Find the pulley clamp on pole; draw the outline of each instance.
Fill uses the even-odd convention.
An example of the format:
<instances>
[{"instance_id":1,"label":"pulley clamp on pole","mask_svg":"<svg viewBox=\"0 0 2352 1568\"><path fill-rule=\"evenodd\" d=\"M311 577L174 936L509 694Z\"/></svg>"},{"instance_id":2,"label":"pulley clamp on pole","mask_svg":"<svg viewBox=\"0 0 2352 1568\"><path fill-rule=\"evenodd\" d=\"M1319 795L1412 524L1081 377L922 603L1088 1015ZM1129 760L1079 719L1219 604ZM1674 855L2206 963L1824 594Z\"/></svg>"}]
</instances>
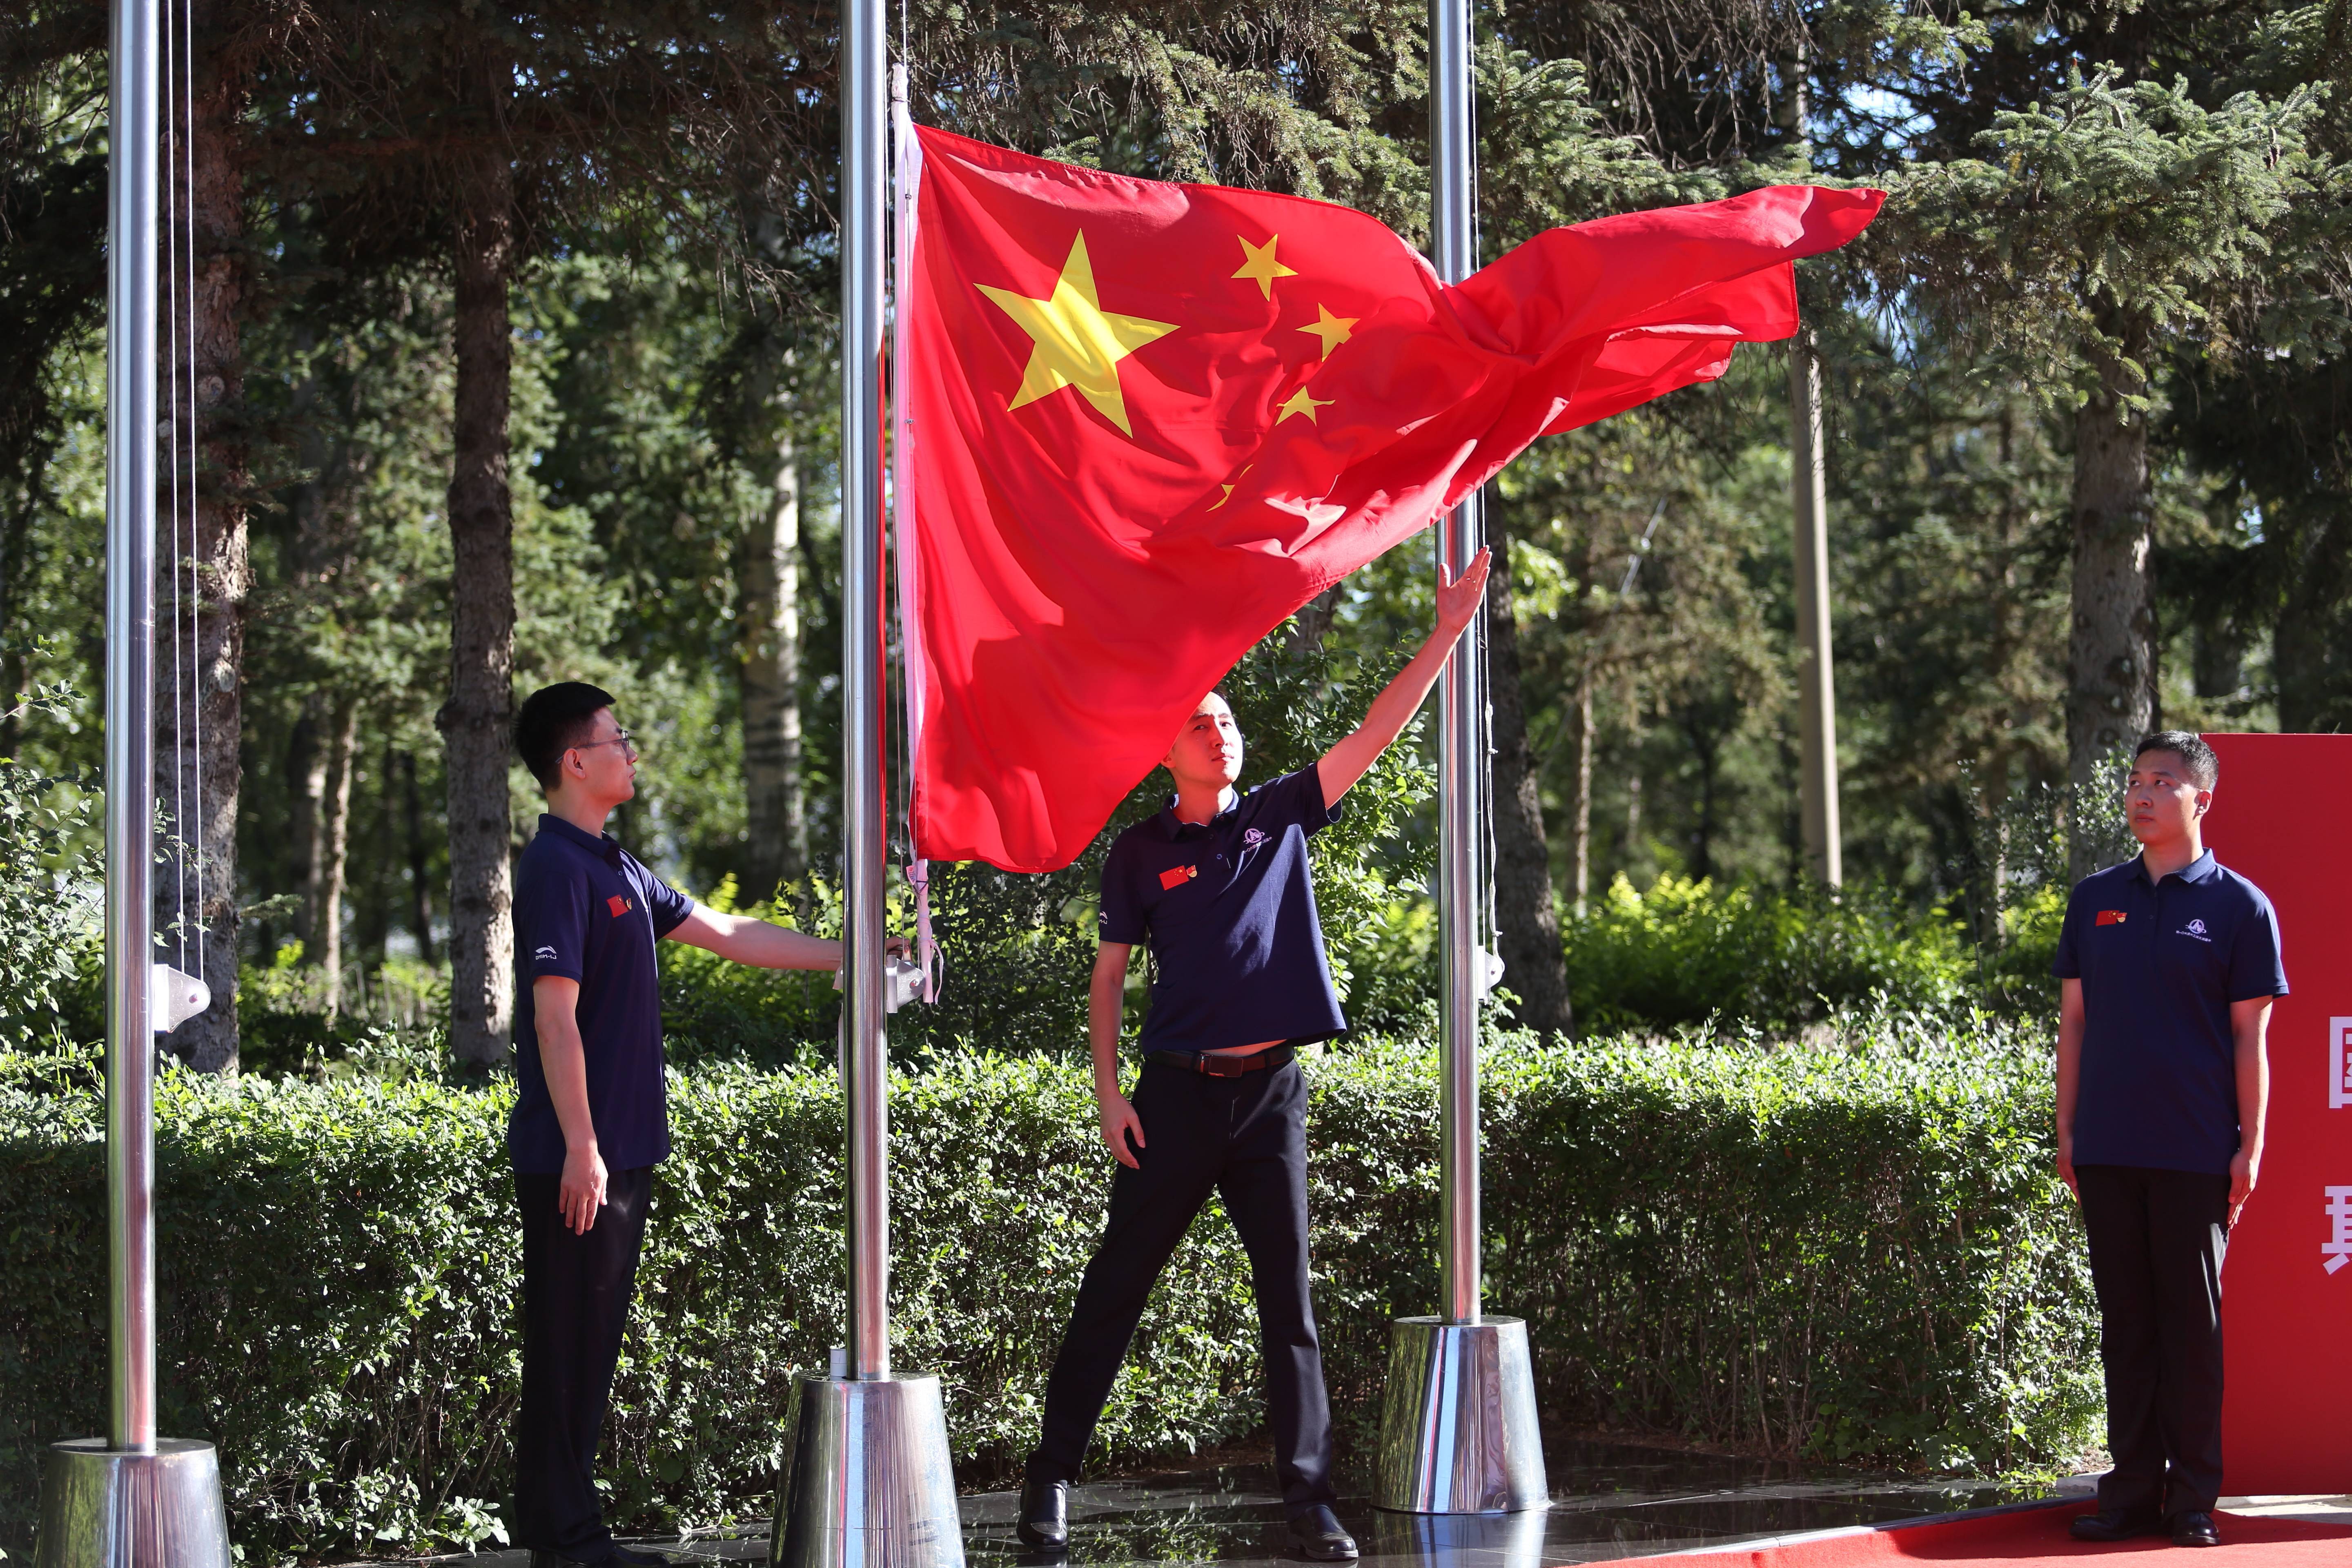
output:
<instances>
[{"instance_id":1,"label":"pulley clamp on pole","mask_svg":"<svg viewBox=\"0 0 2352 1568\"><path fill-rule=\"evenodd\" d=\"M1478 1059L1481 1002L1496 979L1484 919L1490 878L1485 854L1489 814L1485 626L1483 611L1452 651L1440 683L1438 893L1441 969L1441 1315L1393 1320L1373 1500L1383 1510L1429 1516L1507 1514L1542 1508L1549 1500L1525 1322L1482 1311ZM1435 268L1443 283L1458 284L1477 268L1472 28L1468 0L1433 0L1431 34L1433 234ZM1458 578L1486 542L1479 497L1475 491L1438 522L1438 557L1447 574ZM1502 1543L1449 1537L1422 1542L1431 1548Z\"/></svg>"},{"instance_id":2,"label":"pulley clamp on pole","mask_svg":"<svg viewBox=\"0 0 2352 1568\"><path fill-rule=\"evenodd\" d=\"M157 1436L152 1100L155 1037L210 1002L204 983L153 961L152 853L157 397L158 167L163 150L160 0L114 0L110 47L104 754L106 801L107 1162L110 1270L108 1436L52 1444L43 1458L35 1560L39 1568L229 1568L230 1554L216 1453L211 1443Z\"/></svg>"},{"instance_id":3,"label":"pulley clamp on pole","mask_svg":"<svg viewBox=\"0 0 2352 1568\"><path fill-rule=\"evenodd\" d=\"M889 1344L887 1014L925 991L921 964L886 963L884 909L887 808L885 780L887 582L882 486L882 363L886 269L885 206L891 176L882 0L845 0L842 19L842 442L844 826L845 839L842 1071L845 1121L847 1339L824 1372L803 1371L793 1381L769 1560L786 1568L962 1568L964 1556L940 1379L892 1369Z\"/></svg>"}]
</instances>

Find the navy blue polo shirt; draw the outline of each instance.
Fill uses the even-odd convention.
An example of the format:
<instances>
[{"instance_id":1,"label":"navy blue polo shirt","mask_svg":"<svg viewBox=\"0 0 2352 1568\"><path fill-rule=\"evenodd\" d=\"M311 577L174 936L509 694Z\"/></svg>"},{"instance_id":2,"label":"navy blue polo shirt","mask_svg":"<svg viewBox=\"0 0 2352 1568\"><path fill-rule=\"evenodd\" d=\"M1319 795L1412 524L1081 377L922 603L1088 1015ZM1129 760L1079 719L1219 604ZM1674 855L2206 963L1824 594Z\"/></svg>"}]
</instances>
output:
<instances>
[{"instance_id":1,"label":"navy blue polo shirt","mask_svg":"<svg viewBox=\"0 0 2352 1568\"><path fill-rule=\"evenodd\" d=\"M544 815L517 866L513 908L518 977L514 1035L520 1092L507 1136L513 1166L519 1173L559 1174L564 1163L566 1144L547 1089L536 1032L532 982L538 977L563 977L581 984L576 1014L583 1047L588 1101L601 1156L612 1172L653 1165L669 1153L656 942L688 918L693 900L664 883L607 835L593 836L558 816Z\"/></svg>"},{"instance_id":2,"label":"navy blue polo shirt","mask_svg":"<svg viewBox=\"0 0 2352 1568\"><path fill-rule=\"evenodd\" d=\"M2248 879L2219 865L2209 850L2189 866L2151 885L2140 857L2085 878L2073 889L2052 972L2060 978L2081 980L2085 1022L2074 1131L2074 1163L2124 1165L2226 1174L2241 1142L2231 1005L2287 993L2275 913L2266 896Z\"/></svg>"},{"instance_id":3,"label":"navy blue polo shirt","mask_svg":"<svg viewBox=\"0 0 2352 1568\"><path fill-rule=\"evenodd\" d=\"M1307 839L1343 815L1340 806L1325 806L1318 770L1313 766L1253 788L1204 825L1179 822L1173 805L1125 831L1114 842L1103 869L1099 935L1104 942L1150 945L1157 972L1139 1048L1195 1053L1267 1041L1306 1042L1330 1037L1348 1027L1326 958L1312 889Z\"/></svg>"}]
</instances>

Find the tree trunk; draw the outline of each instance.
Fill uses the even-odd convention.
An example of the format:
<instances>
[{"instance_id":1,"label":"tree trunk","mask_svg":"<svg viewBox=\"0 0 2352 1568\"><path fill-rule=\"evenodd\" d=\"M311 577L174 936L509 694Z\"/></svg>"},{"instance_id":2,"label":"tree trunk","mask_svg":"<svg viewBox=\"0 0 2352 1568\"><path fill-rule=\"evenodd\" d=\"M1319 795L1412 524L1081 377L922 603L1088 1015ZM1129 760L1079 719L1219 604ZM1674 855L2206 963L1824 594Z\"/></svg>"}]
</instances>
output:
<instances>
[{"instance_id":1,"label":"tree trunk","mask_svg":"<svg viewBox=\"0 0 2352 1568\"><path fill-rule=\"evenodd\" d=\"M482 153L464 183L454 247L455 322L454 465L447 502L453 545L452 659L448 698L436 720L445 739L451 892L451 1048L459 1060L488 1066L502 1063L509 1054L513 987L508 764L511 720L514 608L509 430L510 336L508 290L514 256L512 172L499 151Z\"/></svg>"},{"instance_id":2,"label":"tree trunk","mask_svg":"<svg viewBox=\"0 0 2352 1568\"><path fill-rule=\"evenodd\" d=\"M324 705L321 694L314 691L308 696L289 737L286 777L299 784L292 796L289 840L299 860L293 879L301 887L301 899L291 923L308 955L315 952L314 925L319 872L323 859L320 806L327 787L326 752L319 741Z\"/></svg>"},{"instance_id":3,"label":"tree trunk","mask_svg":"<svg viewBox=\"0 0 2352 1568\"><path fill-rule=\"evenodd\" d=\"M310 921L315 944L308 955L320 970L327 1016L331 1020L340 1014L342 987L341 909L346 887L351 790L358 716L358 703L343 698L334 710L327 752L318 840L320 852Z\"/></svg>"},{"instance_id":4,"label":"tree trunk","mask_svg":"<svg viewBox=\"0 0 2352 1568\"><path fill-rule=\"evenodd\" d=\"M247 297L242 174L235 145L247 98L243 82L201 68L186 147L173 146L168 176L177 184L184 229L174 237L184 293L163 302L159 403L171 422L157 516L169 535L159 541L156 785L165 846L184 845L188 905L182 906L180 868L159 868L153 902L159 937L185 913L202 931L189 932L186 959L210 986L211 1005L167 1037L166 1047L200 1072L235 1073L239 1059L236 1004L239 926L236 843L244 614L250 587L247 518L247 458L239 331ZM185 432L193 426L198 447L197 472L190 484ZM168 938L158 942L158 957L179 963L179 943ZM176 509L168 465L181 465Z\"/></svg>"},{"instance_id":5,"label":"tree trunk","mask_svg":"<svg viewBox=\"0 0 2352 1568\"><path fill-rule=\"evenodd\" d=\"M1336 620L1340 584L1334 584L1310 600L1297 612L1295 631L1291 634L1294 647L1309 650L1319 649Z\"/></svg>"},{"instance_id":6,"label":"tree trunk","mask_svg":"<svg viewBox=\"0 0 2352 1568\"><path fill-rule=\"evenodd\" d=\"M402 753L400 768L411 899L409 923L420 963L429 967L435 963L429 874L429 851L424 831L422 805L414 753Z\"/></svg>"},{"instance_id":7,"label":"tree trunk","mask_svg":"<svg viewBox=\"0 0 2352 1568\"><path fill-rule=\"evenodd\" d=\"M801 632L799 606L801 481L796 449L789 431L779 443L772 504L765 518L745 536L739 570L741 645L739 681L743 729L743 767L747 816L744 896L756 901L773 898L782 883L801 881L808 868L802 763L803 740L800 707Z\"/></svg>"},{"instance_id":8,"label":"tree trunk","mask_svg":"<svg viewBox=\"0 0 2352 1568\"><path fill-rule=\"evenodd\" d=\"M2125 408L2124 396L2138 385L2121 365L2107 366L2103 386L2078 413L2072 500L2073 542L2072 605L2067 712L2070 780L2079 786L2092 784L2098 763L2110 752L2135 741L2150 724L2154 706L2153 608L2148 579L2151 516L2146 416ZM2093 868L2086 863L2071 868L2077 879Z\"/></svg>"},{"instance_id":9,"label":"tree trunk","mask_svg":"<svg viewBox=\"0 0 2352 1568\"><path fill-rule=\"evenodd\" d=\"M1541 812L1539 782L1528 748L1517 636L1511 588L1508 531L1497 520L1490 540L1494 553L1488 582L1489 697L1493 726L1492 763L1496 895L1499 942L1508 986L1520 999L1516 1021L1543 1036L1570 1032L1573 1025L1559 921Z\"/></svg>"},{"instance_id":10,"label":"tree trunk","mask_svg":"<svg viewBox=\"0 0 2352 1568\"><path fill-rule=\"evenodd\" d=\"M1574 916L1581 920L1588 911L1590 896L1594 739L1594 673L1590 658L1582 665L1572 698L1573 709L1570 720L1570 736L1573 748L1571 769L1575 799L1571 815L1570 881Z\"/></svg>"}]
</instances>

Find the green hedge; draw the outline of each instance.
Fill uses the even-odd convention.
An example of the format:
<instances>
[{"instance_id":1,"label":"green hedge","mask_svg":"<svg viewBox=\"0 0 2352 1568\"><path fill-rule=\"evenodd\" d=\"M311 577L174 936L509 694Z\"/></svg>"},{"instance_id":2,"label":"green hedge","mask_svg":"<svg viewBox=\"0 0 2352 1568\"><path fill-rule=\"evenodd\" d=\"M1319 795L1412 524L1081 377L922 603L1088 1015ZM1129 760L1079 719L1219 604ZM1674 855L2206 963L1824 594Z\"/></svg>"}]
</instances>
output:
<instances>
[{"instance_id":1,"label":"green hedge","mask_svg":"<svg viewBox=\"0 0 2352 1568\"><path fill-rule=\"evenodd\" d=\"M1975 1022L1947 1043L1879 1037L1852 1053L1706 1045L1497 1046L1487 1067L1489 1301L1530 1317L1546 1413L1554 1420L1915 1465L2016 1468L2078 1452L2097 1413L2094 1331L2074 1218L2048 1171L2046 1060L1998 1024ZM385 1551L493 1533L516 1382L514 1218L500 1137L509 1090L400 1077L305 1084L168 1077L158 1098L163 1429L220 1443L236 1534L249 1563ZM839 1321L839 1102L827 1073L707 1067L671 1080L677 1152L664 1168L609 1448L616 1515L645 1527L764 1512L790 1372L820 1363ZM968 1483L1003 1479L1033 1436L1045 1366L1098 1223L1108 1173L1081 1067L1037 1057L945 1058L894 1083L897 1362L944 1373L958 1465ZM39 1445L100 1426L104 1383L101 1115L87 1058L0 1058L0 1545L26 1543ZM1313 1064L1317 1259L1329 1373L1346 1441L1360 1457L1377 1399L1386 1319L1433 1306L1434 1080L1428 1051L1373 1044ZM1248 1436L1261 1418L1245 1263L1226 1225L1203 1223L1167 1278L1102 1432L1116 1457L1165 1456Z\"/></svg>"}]
</instances>

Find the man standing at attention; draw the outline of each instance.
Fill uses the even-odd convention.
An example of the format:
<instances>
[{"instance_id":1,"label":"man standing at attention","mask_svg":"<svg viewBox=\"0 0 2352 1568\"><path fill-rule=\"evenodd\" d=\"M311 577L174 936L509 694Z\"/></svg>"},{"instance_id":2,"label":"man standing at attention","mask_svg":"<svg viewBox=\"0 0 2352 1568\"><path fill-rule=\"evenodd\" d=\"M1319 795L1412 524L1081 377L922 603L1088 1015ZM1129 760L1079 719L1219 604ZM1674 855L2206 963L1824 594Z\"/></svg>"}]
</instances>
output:
<instances>
[{"instance_id":1,"label":"man standing at attention","mask_svg":"<svg viewBox=\"0 0 2352 1568\"><path fill-rule=\"evenodd\" d=\"M654 1166L669 1153L655 942L666 936L760 968L837 969L839 943L703 907L659 880L603 830L611 811L633 796L637 750L613 713L614 697L594 686L567 681L535 691L522 705L513 728L517 752L545 791L548 808L517 867L513 911L519 977L515 1026L519 1093L508 1132L523 1235L523 1371L516 1437L515 1543L530 1548L532 1568L667 1563L668 1559L618 1544L603 1521L593 1474L647 1215Z\"/></svg>"},{"instance_id":2,"label":"man standing at attention","mask_svg":"<svg viewBox=\"0 0 2352 1568\"><path fill-rule=\"evenodd\" d=\"M1102 1136L1117 1159L1106 1230L1086 1272L1047 1385L1040 1445L1026 1466L1017 1531L1030 1546L1055 1552L1068 1547L1066 1499L1153 1283L1212 1192L1219 1193L1251 1260L1278 1477L1297 1546L1317 1562L1354 1559L1358 1549L1334 1514L1329 1416L1308 1287L1304 1084L1293 1050L1346 1029L1323 948L1309 875L1307 838L1339 817L1342 797L1411 721L1481 600L1488 564L1483 550L1456 582L1440 586L1435 631L1373 703L1361 725L1309 768L1237 793L1244 745L1225 700L1214 692L1202 700L1163 760L1176 788L1168 808L1118 836L1104 866L1098 954L1090 987L1089 1032ZM1159 972L1139 1046L1144 1062L1132 1101L1122 1094L1118 1054L1125 979L1133 945L1148 941Z\"/></svg>"},{"instance_id":3,"label":"man standing at attention","mask_svg":"<svg viewBox=\"0 0 2352 1568\"><path fill-rule=\"evenodd\" d=\"M2287 994L2276 917L2264 893L2203 849L2200 825L2218 781L2218 759L2197 734L2166 730L2140 740L2123 800L2140 856L2085 879L2073 889L2053 971L2063 981L2056 1086L2058 1169L2081 1204L2100 1313L2112 1470L2100 1481L2097 1511L2073 1521L2075 1539L2108 1542L2163 1531L2183 1547L2220 1544L2211 1513L2221 1490L2223 1363L2220 1281L2228 1231L2255 1184L2262 1158L2267 1093L2266 1028L2274 997Z\"/></svg>"}]
</instances>

